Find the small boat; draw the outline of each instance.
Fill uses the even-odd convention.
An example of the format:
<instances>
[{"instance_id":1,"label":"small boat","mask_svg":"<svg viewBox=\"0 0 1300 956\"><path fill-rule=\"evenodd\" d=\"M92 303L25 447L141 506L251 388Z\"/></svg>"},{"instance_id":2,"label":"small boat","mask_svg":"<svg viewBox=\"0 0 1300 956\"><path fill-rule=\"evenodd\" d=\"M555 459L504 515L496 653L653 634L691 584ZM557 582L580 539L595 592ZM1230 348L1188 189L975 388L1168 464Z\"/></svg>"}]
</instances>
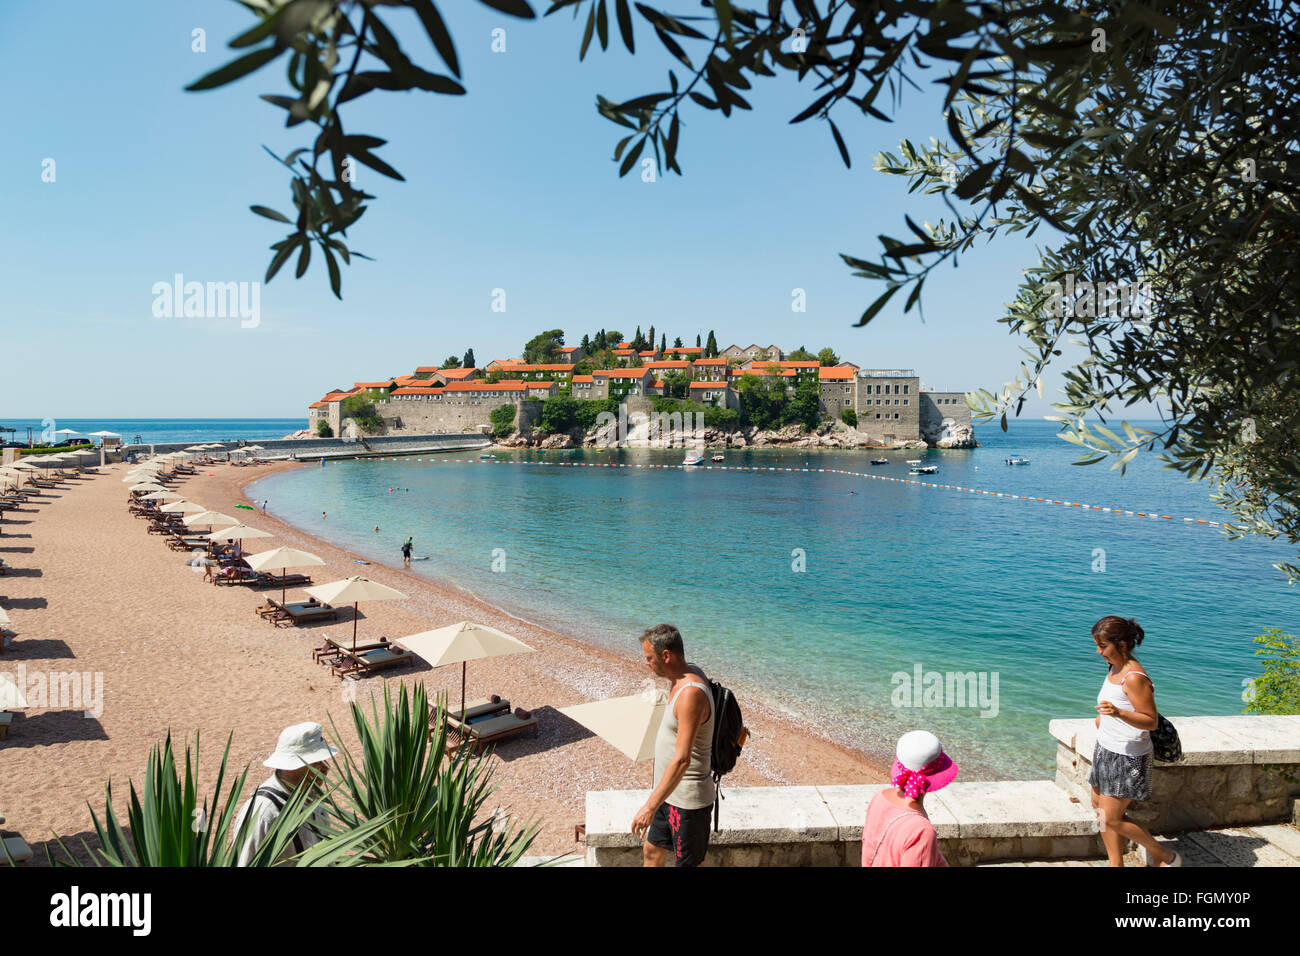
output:
<instances>
[{"instance_id":1,"label":"small boat","mask_svg":"<svg viewBox=\"0 0 1300 956\"><path fill-rule=\"evenodd\" d=\"M714 462L721 462L725 461L725 456L720 454L712 456L711 461Z\"/></svg>"},{"instance_id":2,"label":"small boat","mask_svg":"<svg viewBox=\"0 0 1300 956\"><path fill-rule=\"evenodd\" d=\"M702 465L705 459L701 456L687 456L683 462L683 466L691 466Z\"/></svg>"},{"instance_id":3,"label":"small boat","mask_svg":"<svg viewBox=\"0 0 1300 956\"><path fill-rule=\"evenodd\" d=\"M922 465L922 459L912 459L910 460L906 460L906 462L909 466L918 467Z\"/></svg>"},{"instance_id":4,"label":"small boat","mask_svg":"<svg viewBox=\"0 0 1300 956\"><path fill-rule=\"evenodd\" d=\"M925 465L927 466L914 467L908 472L911 474L936 474L938 470L938 465Z\"/></svg>"},{"instance_id":5,"label":"small boat","mask_svg":"<svg viewBox=\"0 0 1300 956\"><path fill-rule=\"evenodd\" d=\"M498 460L494 454L483 454L479 456L479 460Z\"/></svg>"},{"instance_id":6,"label":"small boat","mask_svg":"<svg viewBox=\"0 0 1300 956\"><path fill-rule=\"evenodd\" d=\"M881 458L879 459L871 459L870 464L874 466L881 465L889 465L889 458Z\"/></svg>"},{"instance_id":7,"label":"small boat","mask_svg":"<svg viewBox=\"0 0 1300 956\"><path fill-rule=\"evenodd\" d=\"M1006 464L1010 466L1015 465L1028 465L1032 462L1028 458L1018 454L1016 455L1011 455L1005 459Z\"/></svg>"}]
</instances>

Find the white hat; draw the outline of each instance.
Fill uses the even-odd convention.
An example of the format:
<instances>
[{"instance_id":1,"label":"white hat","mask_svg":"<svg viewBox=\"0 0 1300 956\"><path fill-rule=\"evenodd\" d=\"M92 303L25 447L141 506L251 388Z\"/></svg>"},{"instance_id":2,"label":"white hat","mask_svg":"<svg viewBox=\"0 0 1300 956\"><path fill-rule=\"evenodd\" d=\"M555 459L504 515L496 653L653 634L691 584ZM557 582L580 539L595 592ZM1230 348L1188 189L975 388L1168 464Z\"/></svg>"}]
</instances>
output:
<instances>
[{"instance_id":1,"label":"white hat","mask_svg":"<svg viewBox=\"0 0 1300 956\"><path fill-rule=\"evenodd\" d=\"M281 733L274 753L262 764L266 767L281 770L298 770L307 765L327 760L340 752L324 742L323 729L318 723L304 722L287 728Z\"/></svg>"}]
</instances>

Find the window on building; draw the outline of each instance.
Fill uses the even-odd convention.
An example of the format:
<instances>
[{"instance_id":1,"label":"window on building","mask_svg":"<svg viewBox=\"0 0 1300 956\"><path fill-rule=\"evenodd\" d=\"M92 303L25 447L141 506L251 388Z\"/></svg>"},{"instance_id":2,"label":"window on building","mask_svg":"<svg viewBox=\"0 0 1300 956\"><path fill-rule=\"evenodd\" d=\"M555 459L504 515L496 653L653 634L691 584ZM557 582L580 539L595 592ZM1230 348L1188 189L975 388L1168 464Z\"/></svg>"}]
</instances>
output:
<instances>
[{"instance_id":1,"label":"window on building","mask_svg":"<svg viewBox=\"0 0 1300 956\"><path fill-rule=\"evenodd\" d=\"M899 413L895 413L894 415L894 419L898 419L899 417Z\"/></svg>"},{"instance_id":2,"label":"window on building","mask_svg":"<svg viewBox=\"0 0 1300 956\"><path fill-rule=\"evenodd\" d=\"M908 385L904 383L903 388L903 394L908 394Z\"/></svg>"},{"instance_id":3,"label":"window on building","mask_svg":"<svg viewBox=\"0 0 1300 956\"><path fill-rule=\"evenodd\" d=\"M907 405L909 400L907 399L903 399L903 405Z\"/></svg>"}]
</instances>

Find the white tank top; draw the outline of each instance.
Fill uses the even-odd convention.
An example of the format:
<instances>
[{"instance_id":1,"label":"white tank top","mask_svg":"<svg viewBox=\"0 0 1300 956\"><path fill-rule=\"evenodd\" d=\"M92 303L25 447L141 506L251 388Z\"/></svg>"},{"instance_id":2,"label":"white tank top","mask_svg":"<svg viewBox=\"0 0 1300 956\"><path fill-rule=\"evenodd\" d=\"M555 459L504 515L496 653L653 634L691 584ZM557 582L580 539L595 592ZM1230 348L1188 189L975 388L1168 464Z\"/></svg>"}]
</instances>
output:
<instances>
[{"instance_id":1,"label":"white tank top","mask_svg":"<svg viewBox=\"0 0 1300 956\"><path fill-rule=\"evenodd\" d=\"M1149 731L1139 729L1114 716L1101 715L1096 740L1099 745L1110 752L1130 756L1140 756L1151 753L1153 749ZM1132 713L1136 711L1124 689L1123 682L1135 674L1146 675L1138 671L1130 671L1118 684L1110 681L1108 676L1104 679L1097 698L1098 704L1107 701L1113 704L1116 709Z\"/></svg>"},{"instance_id":2,"label":"white tank top","mask_svg":"<svg viewBox=\"0 0 1300 956\"><path fill-rule=\"evenodd\" d=\"M653 787L658 787L667 766L675 754L679 723L674 711L676 699L691 686L703 692L709 703L709 716L699 728L692 742L689 765L681 781L664 802L680 809L698 809L712 805L717 795L711 773L711 749L714 718L712 692L698 677L692 674L693 678L672 695L666 708L656 737L654 756Z\"/></svg>"}]
</instances>

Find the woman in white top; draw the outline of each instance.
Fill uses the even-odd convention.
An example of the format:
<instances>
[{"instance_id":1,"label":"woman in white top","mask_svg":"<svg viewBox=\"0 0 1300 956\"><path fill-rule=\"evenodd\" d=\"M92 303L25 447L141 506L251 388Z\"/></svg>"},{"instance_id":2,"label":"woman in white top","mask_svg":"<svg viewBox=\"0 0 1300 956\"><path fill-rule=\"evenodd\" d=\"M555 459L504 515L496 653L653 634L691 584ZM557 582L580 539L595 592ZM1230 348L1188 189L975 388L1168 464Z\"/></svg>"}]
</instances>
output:
<instances>
[{"instance_id":1,"label":"woman in white top","mask_svg":"<svg viewBox=\"0 0 1300 956\"><path fill-rule=\"evenodd\" d=\"M1146 828L1124 817L1132 800L1149 800L1152 751L1150 733L1158 724L1152 681L1132 653L1145 637L1142 629L1135 621L1107 615L1091 628L1098 654L1110 665L1097 699L1096 742L1088 782L1092 789L1092 799L1110 866L1123 866L1123 838L1131 839L1145 848L1149 863L1159 866L1181 866L1182 860L1178 853L1164 850Z\"/></svg>"}]
</instances>

